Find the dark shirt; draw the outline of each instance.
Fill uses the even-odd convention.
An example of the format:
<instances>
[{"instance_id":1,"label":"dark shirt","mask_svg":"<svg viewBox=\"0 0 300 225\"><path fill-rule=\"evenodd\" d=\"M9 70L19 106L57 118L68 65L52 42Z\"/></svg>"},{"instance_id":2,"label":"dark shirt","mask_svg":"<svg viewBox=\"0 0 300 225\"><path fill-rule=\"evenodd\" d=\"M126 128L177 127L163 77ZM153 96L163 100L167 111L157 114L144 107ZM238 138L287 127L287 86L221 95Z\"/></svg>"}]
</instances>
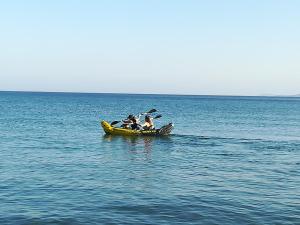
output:
<instances>
[{"instance_id":1,"label":"dark shirt","mask_svg":"<svg viewBox=\"0 0 300 225\"><path fill-rule=\"evenodd\" d=\"M131 129L134 130L139 130L140 129L140 125L136 123L134 123L131 125Z\"/></svg>"}]
</instances>

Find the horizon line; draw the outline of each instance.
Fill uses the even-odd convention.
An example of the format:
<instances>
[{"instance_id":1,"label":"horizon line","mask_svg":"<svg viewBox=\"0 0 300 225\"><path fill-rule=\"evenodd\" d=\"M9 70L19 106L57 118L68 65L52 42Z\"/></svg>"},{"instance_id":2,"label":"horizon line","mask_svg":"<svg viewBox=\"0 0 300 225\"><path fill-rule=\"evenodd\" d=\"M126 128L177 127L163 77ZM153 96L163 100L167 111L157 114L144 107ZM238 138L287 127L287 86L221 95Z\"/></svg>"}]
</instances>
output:
<instances>
[{"instance_id":1,"label":"horizon line","mask_svg":"<svg viewBox=\"0 0 300 225\"><path fill-rule=\"evenodd\" d=\"M243 95L217 94L183 94L163 93L140 93L120 92L95 92L67 91L39 91L19 90L0 90L0 92L12 92L31 93L52 93L71 94L110 94L129 95L156 95L175 96L216 96L222 97L220 96L227 97L300 97L300 94L290 95L277 95L273 94L257 95Z\"/></svg>"}]
</instances>

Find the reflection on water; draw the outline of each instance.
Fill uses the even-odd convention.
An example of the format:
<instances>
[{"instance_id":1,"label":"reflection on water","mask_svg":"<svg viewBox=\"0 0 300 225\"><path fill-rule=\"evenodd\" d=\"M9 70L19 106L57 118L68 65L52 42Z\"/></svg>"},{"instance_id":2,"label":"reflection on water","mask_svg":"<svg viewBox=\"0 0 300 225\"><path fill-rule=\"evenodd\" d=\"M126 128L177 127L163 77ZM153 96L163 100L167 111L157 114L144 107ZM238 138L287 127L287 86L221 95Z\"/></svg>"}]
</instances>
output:
<instances>
[{"instance_id":1,"label":"reflection on water","mask_svg":"<svg viewBox=\"0 0 300 225\"><path fill-rule=\"evenodd\" d=\"M106 142L111 142L117 145L121 144L123 149L128 149L128 152L134 155L141 153L141 152L145 154L147 160L151 158L151 153L155 144L155 142L163 140L170 140L170 137L166 136L167 137L144 136L121 136L105 134L102 139Z\"/></svg>"}]
</instances>

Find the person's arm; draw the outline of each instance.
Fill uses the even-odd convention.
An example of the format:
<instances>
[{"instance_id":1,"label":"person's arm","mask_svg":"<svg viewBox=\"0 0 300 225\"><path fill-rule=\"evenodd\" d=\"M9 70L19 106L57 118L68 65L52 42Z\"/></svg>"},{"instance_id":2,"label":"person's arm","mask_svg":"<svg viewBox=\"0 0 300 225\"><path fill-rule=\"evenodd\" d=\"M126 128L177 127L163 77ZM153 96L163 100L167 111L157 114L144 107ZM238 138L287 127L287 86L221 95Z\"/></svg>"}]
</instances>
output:
<instances>
[{"instance_id":1,"label":"person's arm","mask_svg":"<svg viewBox=\"0 0 300 225\"><path fill-rule=\"evenodd\" d=\"M127 119L126 119L122 121L124 124L132 124L132 121Z\"/></svg>"},{"instance_id":2,"label":"person's arm","mask_svg":"<svg viewBox=\"0 0 300 225\"><path fill-rule=\"evenodd\" d=\"M149 121L151 121L149 125L150 125L150 129L154 129L155 127L152 119Z\"/></svg>"}]
</instances>

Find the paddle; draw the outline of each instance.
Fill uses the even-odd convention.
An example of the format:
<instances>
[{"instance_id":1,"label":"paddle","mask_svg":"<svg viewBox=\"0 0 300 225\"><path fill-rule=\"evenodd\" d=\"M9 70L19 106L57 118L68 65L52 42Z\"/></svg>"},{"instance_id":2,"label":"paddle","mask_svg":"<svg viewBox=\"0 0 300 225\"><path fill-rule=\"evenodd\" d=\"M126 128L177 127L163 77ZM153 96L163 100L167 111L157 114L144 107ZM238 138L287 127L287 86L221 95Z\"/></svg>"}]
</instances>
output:
<instances>
[{"instance_id":1,"label":"paddle","mask_svg":"<svg viewBox=\"0 0 300 225\"><path fill-rule=\"evenodd\" d=\"M150 114L158 111L156 109L152 109L147 112L142 114ZM122 121L113 121L113 123L112 121L110 125L112 126L117 124L121 122ZM157 119L161 117L162 117L162 115L158 115L156 116L152 119Z\"/></svg>"},{"instance_id":2,"label":"paddle","mask_svg":"<svg viewBox=\"0 0 300 225\"><path fill-rule=\"evenodd\" d=\"M162 115L158 115L153 118L153 119L157 119L162 117Z\"/></svg>"},{"instance_id":3,"label":"paddle","mask_svg":"<svg viewBox=\"0 0 300 225\"><path fill-rule=\"evenodd\" d=\"M150 114L158 111L156 109L152 109L147 112L142 114Z\"/></svg>"},{"instance_id":4,"label":"paddle","mask_svg":"<svg viewBox=\"0 0 300 225\"><path fill-rule=\"evenodd\" d=\"M113 121L113 123L112 121L110 125L112 126L122 121Z\"/></svg>"}]
</instances>

